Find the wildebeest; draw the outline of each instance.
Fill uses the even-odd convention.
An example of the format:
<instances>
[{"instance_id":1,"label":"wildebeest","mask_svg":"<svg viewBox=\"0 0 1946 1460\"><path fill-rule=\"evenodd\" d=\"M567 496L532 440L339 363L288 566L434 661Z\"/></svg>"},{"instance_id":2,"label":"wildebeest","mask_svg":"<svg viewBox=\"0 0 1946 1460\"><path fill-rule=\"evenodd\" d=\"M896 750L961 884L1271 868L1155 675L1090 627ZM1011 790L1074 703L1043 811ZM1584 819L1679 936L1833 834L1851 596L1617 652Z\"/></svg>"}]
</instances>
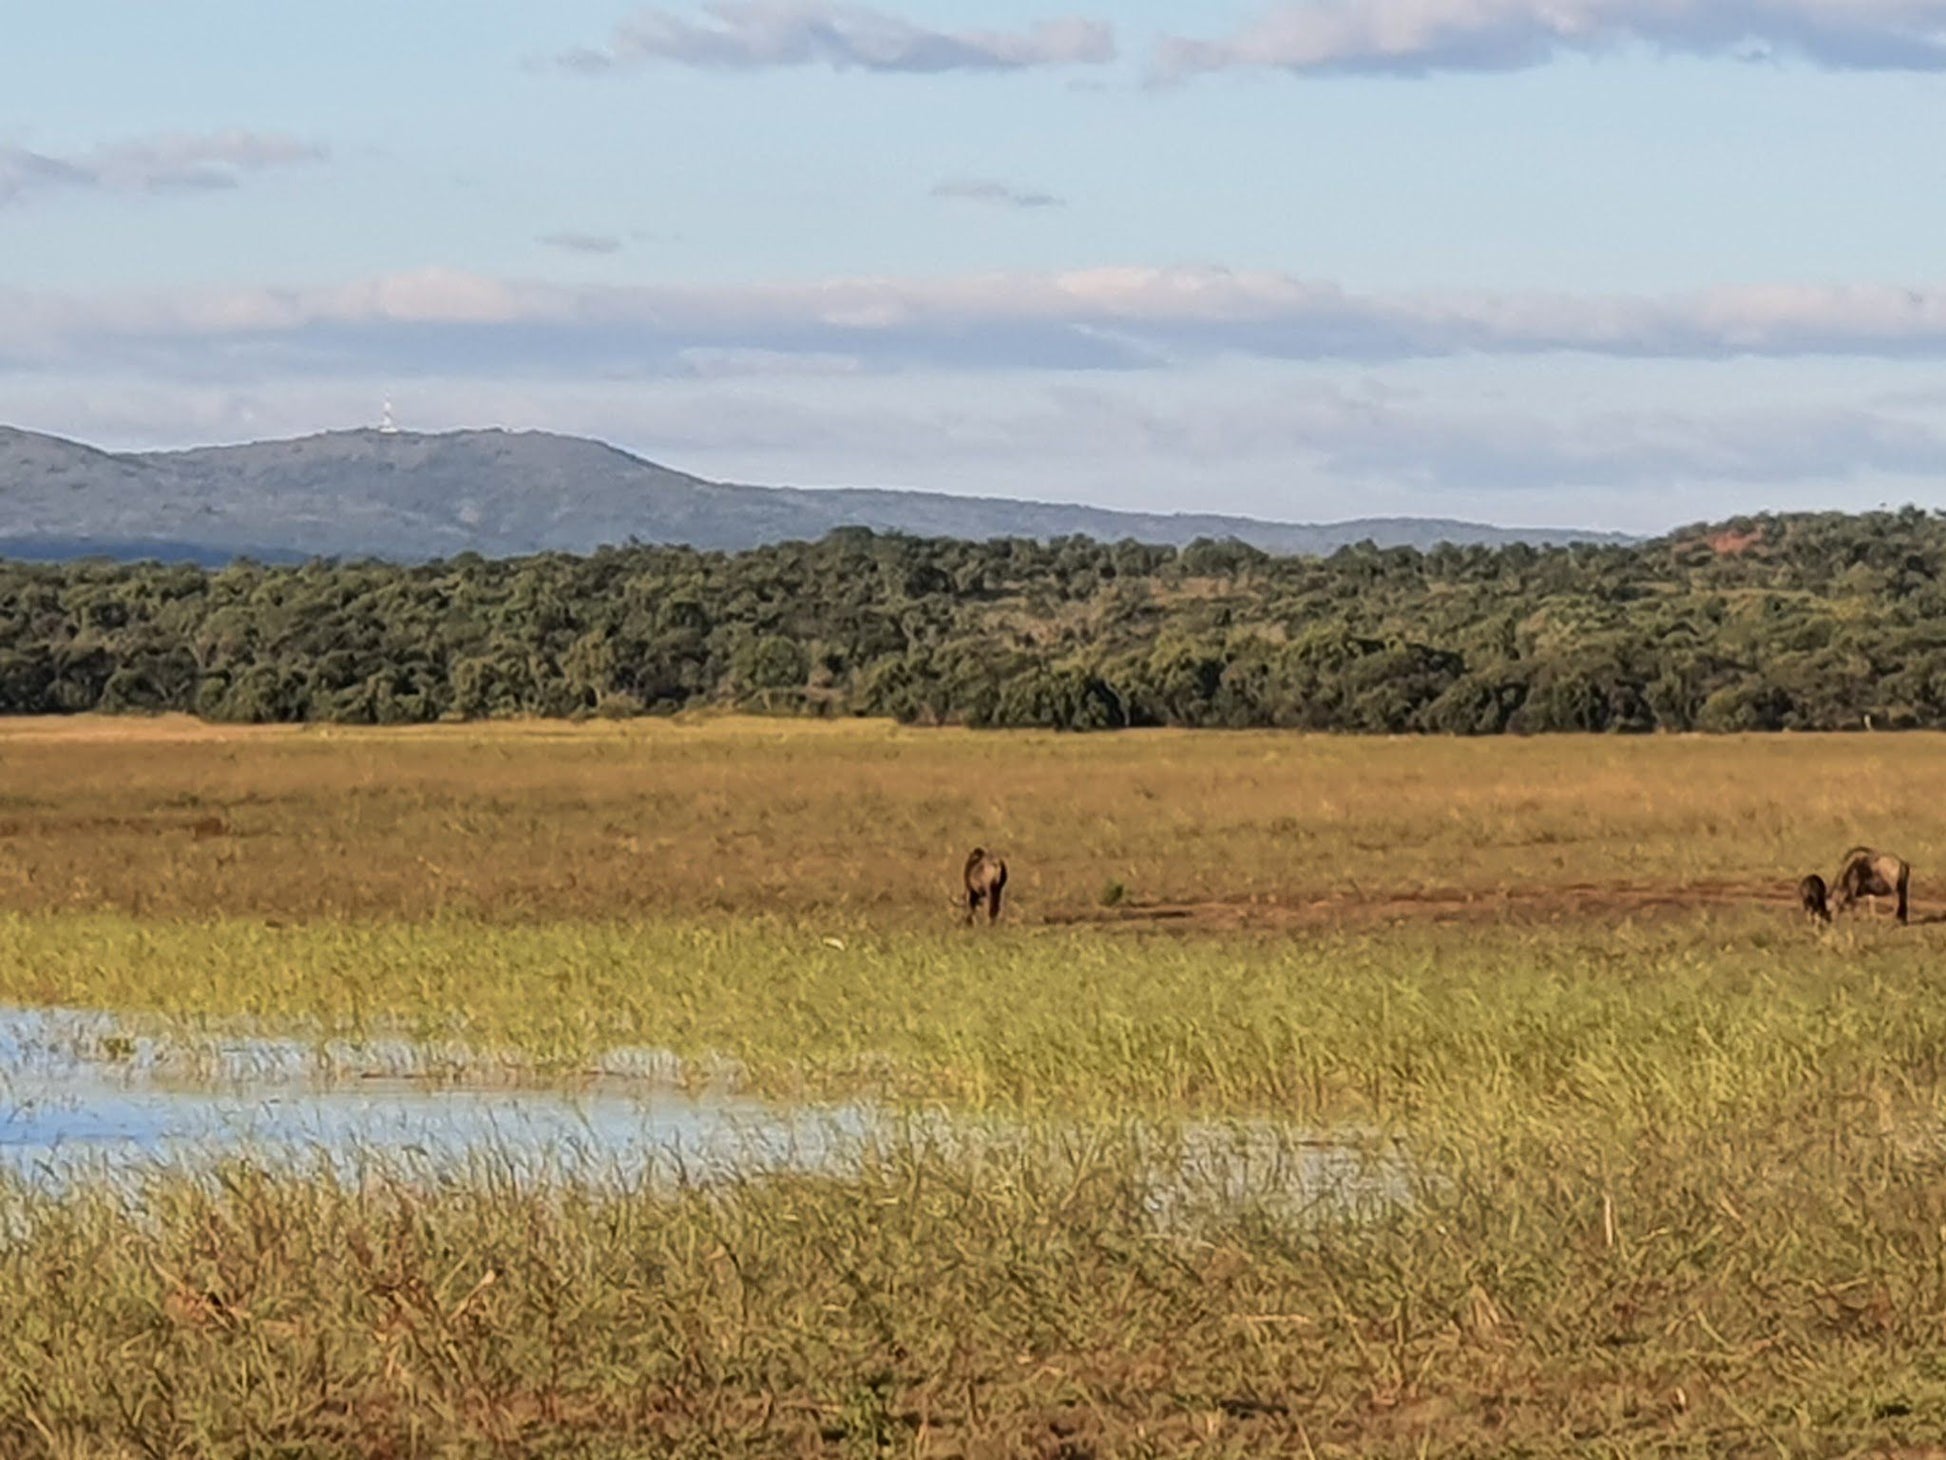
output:
<instances>
[{"instance_id":1,"label":"wildebeest","mask_svg":"<svg viewBox=\"0 0 1946 1460\"><path fill-rule=\"evenodd\" d=\"M1860 898L1896 897L1896 916L1901 925L1908 921L1908 895L1910 872L1908 864L1898 857L1866 847L1855 847L1845 853L1833 888L1836 910L1848 910Z\"/></svg>"},{"instance_id":2,"label":"wildebeest","mask_svg":"<svg viewBox=\"0 0 1946 1460\"><path fill-rule=\"evenodd\" d=\"M1797 890L1798 898L1803 911L1816 922L1827 923L1831 921L1827 884L1820 875L1814 873L1806 876L1799 882Z\"/></svg>"},{"instance_id":3,"label":"wildebeest","mask_svg":"<svg viewBox=\"0 0 1946 1460\"><path fill-rule=\"evenodd\" d=\"M970 925L983 902L987 907L989 922L997 921L1001 911L1002 896L1008 877L1007 866L1003 858L989 854L984 848L974 848L964 866L963 881L967 899L966 922Z\"/></svg>"}]
</instances>

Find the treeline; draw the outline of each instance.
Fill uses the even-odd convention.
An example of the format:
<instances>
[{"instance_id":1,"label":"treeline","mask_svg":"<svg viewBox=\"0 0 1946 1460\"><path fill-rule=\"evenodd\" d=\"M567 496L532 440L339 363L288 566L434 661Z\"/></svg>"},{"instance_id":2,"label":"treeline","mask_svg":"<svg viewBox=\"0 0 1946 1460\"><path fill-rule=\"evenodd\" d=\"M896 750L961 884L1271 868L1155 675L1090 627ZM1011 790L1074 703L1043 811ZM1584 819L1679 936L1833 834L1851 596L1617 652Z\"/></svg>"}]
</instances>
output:
<instances>
[{"instance_id":1,"label":"treeline","mask_svg":"<svg viewBox=\"0 0 1946 1460\"><path fill-rule=\"evenodd\" d=\"M1453 733L1946 727L1946 518L1910 508L1897 513L1752 518L1635 547L1345 549L1326 559L1276 558L1233 542L1159 548L1132 543L923 540L845 529L822 540L730 555L650 546L492 562L471 555L422 567L320 561L299 567L0 563L0 714L187 710L213 720L390 723L507 716L637 715L713 705L782 714L890 716L907 722L1093 729L1157 725Z\"/></svg>"}]
</instances>

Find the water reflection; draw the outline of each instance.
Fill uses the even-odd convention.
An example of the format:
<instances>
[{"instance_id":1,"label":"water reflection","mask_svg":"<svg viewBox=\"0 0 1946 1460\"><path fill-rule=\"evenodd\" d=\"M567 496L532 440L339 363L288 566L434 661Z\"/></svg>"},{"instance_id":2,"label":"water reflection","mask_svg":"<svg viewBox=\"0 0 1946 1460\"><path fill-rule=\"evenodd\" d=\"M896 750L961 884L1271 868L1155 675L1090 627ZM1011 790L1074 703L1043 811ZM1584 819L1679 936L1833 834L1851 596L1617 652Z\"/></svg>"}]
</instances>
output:
<instances>
[{"instance_id":1,"label":"water reflection","mask_svg":"<svg viewBox=\"0 0 1946 1460\"><path fill-rule=\"evenodd\" d=\"M167 1042L129 1033L108 1016L61 1011L0 1010L0 1166L42 1185L91 1174L173 1165L195 1167L241 1153L261 1161L330 1159L347 1165L397 1157L419 1165L454 1166L482 1153L539 1172L590 1179L609 1174L711 1176L825 1168L871 1133L873 1118L863 1106L780 1106L724 1091L687 1092L673 1082L681 1067L669 1058L642 1054L611 1059L599 1077L570 1086L522 1086L451 1078L451 1060L402 1043L310 1046L294 1041L234 1037Z\"/></svg>"},{"instance_id":2,"label":"water reflection","mask_svg":"<svg viewBox=\"0 0 1946 1460\"><path fill-rule=\"evenodd\" d=\"M1415 1172L1396 1144L1349 1133L1323 1139L1271 1123L1121 1124L1105 1146L1099 1127L1045 1120L1033 1126L863 1104L805 1105L762 1101L727 1087L687 1089L681 1060L655 1051L617 1051L572 1085L484 1079L476 1054L397 1041L316 1044L223 1032L152 1038L105 1014L0 1008L0 1169L43 1189L167 1168L198 1172L231 1157L313 1171L321 1163L349 1177L376 1167L461 1175L489 1166L497 1177L645 1184L812 1171L843 1174L871 1152L923 1152L955 1162L1040 1152L1043 1158L1074 1159L1074 1147L1116 1151L1146 1222L1179 1232L1245 1215L1285 1225L1370 1218L1414 1201Z\"/></svg>"}]
</instances>

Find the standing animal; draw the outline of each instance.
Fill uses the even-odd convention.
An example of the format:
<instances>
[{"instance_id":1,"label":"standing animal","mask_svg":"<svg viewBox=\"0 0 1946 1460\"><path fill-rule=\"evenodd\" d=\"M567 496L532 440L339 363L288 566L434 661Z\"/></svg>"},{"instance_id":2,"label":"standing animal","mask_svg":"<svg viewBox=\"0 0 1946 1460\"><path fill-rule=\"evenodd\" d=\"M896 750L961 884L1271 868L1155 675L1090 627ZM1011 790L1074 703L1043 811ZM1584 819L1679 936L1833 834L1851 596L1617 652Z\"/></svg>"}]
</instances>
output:
<instances>
[{"instance_id":1,"label":"standing animal","mask_svg":"<svg viewBox=\"0 0 1946 1460\"><path fill-rule=\"evenodd\" d=\"M1829 923L1831 919L1827 885L1820 875L1814 873L1806 876L1799 882L1797 892L1800 905L1807 916L1820 923Z\"/></svg>"},{"instance_id":2,"label":"standing animal","mask_svg":"<svg viewBox=\"0 0 1946 1460\"><path fill-rule=\"evenodd\" d=\"M1909 865L1898 857L1866 847L1854 847L1844 855L1833 887L1836 911L1846 911L1861 897L1896 897L1896 918L1902 925L1908 921Z\"/></svg>"},{"instance_id":3,"label":"standing animal","mask_svg":"<svg viewBox=\"0 0 1946 1460\"><path fill-rule=\"evenodd\" d=\"M983 848L974 848L964 866L963 880L967 901L966 921L970 926L983 902L987 909L989 923L997 921L1001 911L1003 891L1007 883L1008 869L1004 859L990 854Z\"/></svg>"}]
</instances>

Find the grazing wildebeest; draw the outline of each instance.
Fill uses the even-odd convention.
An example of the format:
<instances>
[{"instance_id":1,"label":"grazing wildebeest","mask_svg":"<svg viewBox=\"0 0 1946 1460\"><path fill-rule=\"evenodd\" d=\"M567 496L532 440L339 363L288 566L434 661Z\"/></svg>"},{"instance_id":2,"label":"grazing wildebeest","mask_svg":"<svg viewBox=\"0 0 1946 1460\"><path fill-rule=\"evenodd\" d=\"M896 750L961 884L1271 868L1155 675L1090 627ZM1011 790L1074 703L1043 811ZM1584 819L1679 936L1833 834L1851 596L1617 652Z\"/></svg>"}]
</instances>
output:
<instances>
[{"instance_id":1,"label":"grazing wildebeest","mask_svg":"<svg viewBox=\"0 0 1946 1460\"><path fill-rule=\"evenodd\" d=\"M1799 882L1797 891L1800 904L1804 912L1816 922L1827 923L1831 921L1827 884L1820 875L1814 873L1806 876Z\"/></svg>"},{"instance_id":2,"label":"grazing wildebeest","mask_svg":"<svg viewBox=\"0 0 1946 1460\"><path fill-rule=\"evenodd\" d=\"M971 924L983 901L987 907L989 922L996 921L1001 912L1002 896L1008 875L1006 863L1001 857L991 855L983 848L975 848L965 863L963 881L967 899L966 923Z\"/></svg>"},{"instance_id":3,"label":"grazing wildebeest","mask_svg":"<svg viewBox=\"0 0 1946 1460\"><path fill-rule=\"evenodd\" d=\"M1836 910L1846 911L1861 897L1896 897L1896 916L1901 925L1908 921L1908 894L1910 871L1908 864L1899 858L1867 847L1854 847L1845 854L1833 888Z\"/></svg>"}]
</instances>

